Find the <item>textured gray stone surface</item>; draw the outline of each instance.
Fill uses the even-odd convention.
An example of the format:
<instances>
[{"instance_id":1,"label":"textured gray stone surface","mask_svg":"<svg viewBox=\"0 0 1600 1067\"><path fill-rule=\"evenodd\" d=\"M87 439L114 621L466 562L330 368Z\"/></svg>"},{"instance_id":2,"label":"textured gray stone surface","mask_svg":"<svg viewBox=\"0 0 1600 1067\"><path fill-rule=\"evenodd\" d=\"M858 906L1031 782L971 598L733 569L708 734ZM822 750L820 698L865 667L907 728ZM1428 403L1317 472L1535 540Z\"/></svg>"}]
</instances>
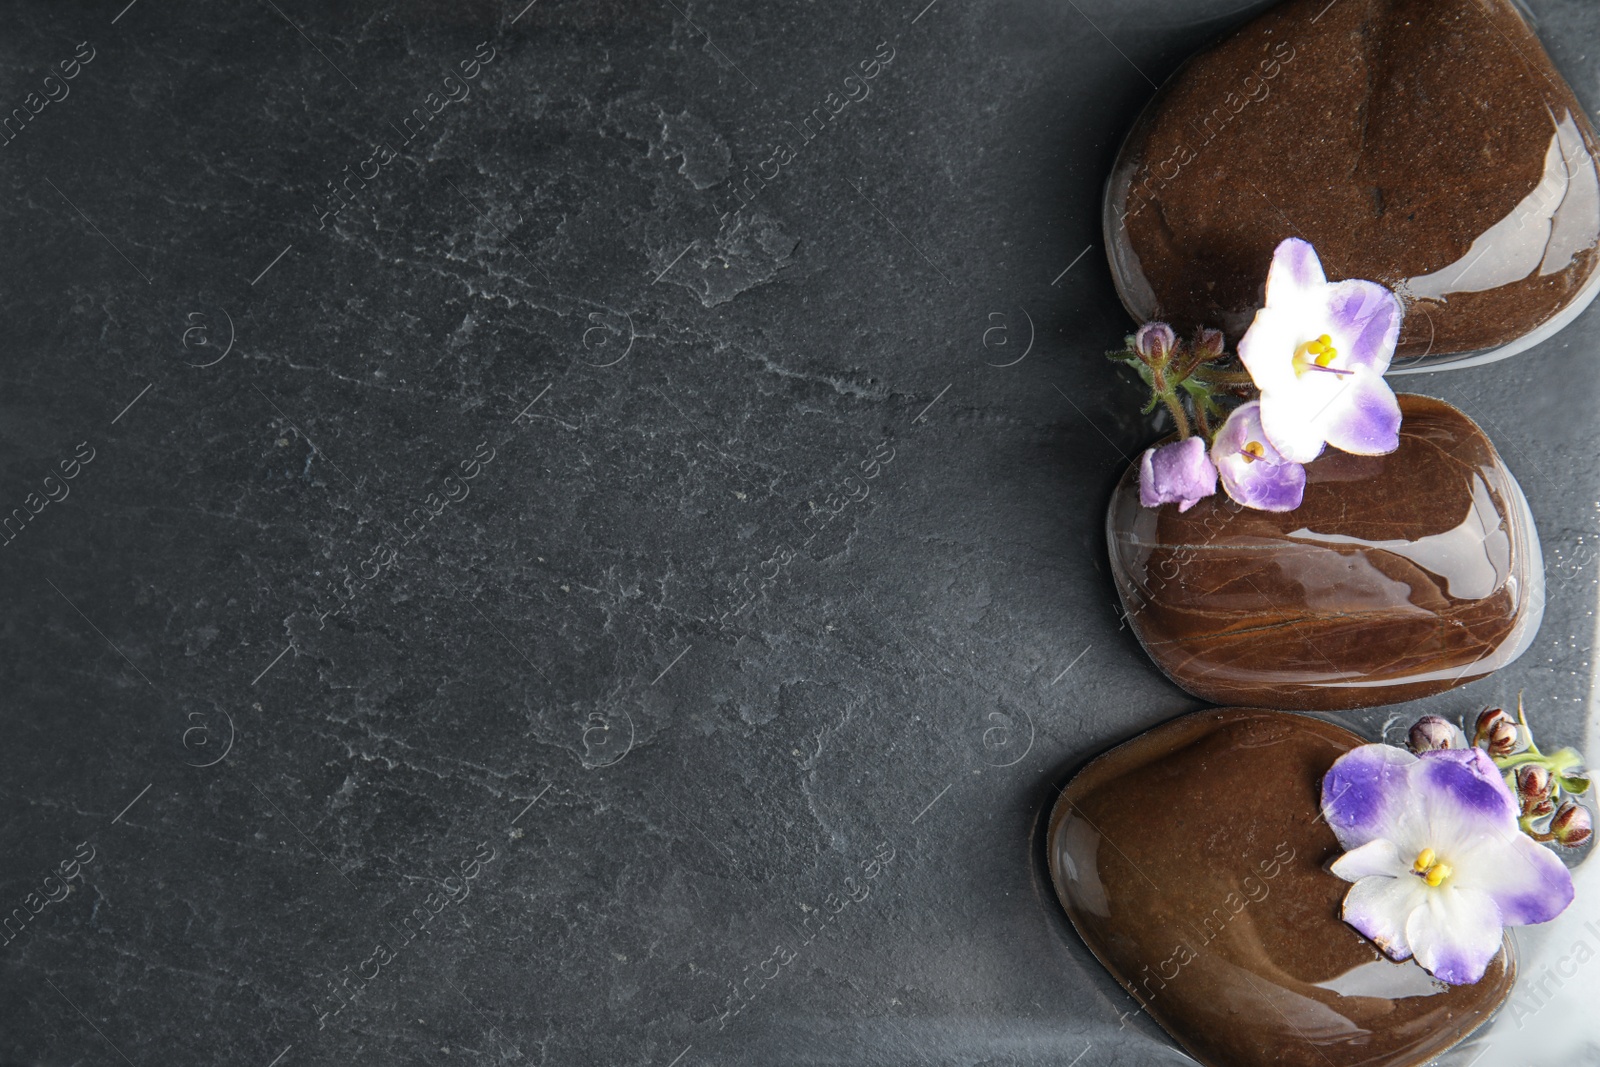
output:
<instances>
[{"instance_id":1,"label":"textured gray stone surface","mask_svg":"<svg viewBox=\"0 0 1600 1067\"><path fill-rule=\"evenodd\" d=\"M1037 831L1059 780L1096 751L1194 705L1162 679L1121 624L1103 559L1102 508L1123 463L1156 432L1102 354L1127 328L1099 247L1098 188L1121 135L1157 79L1256 4L1133 0L820 4L716 2L309 3L16 2L0 42L3 108L61 89L0 152L0 309L8 336L0 382L0 507L43 506L1 550L0 894L29 919L0 952L0 1064L278 1064L1152 1063L1180 1058L1075 939L1045 881ZM1455 715L1525 694L1552 742L1585 741L1600 553L1595 309L1562 334L1511 362L1402 382L1457 403L1487 427L1521 477L1545 539L1551 602L1535 648L1506 672L1426 706ZM1589 0L1536 0L1541 33L1588 107L1600 105L1600 28ZM722 218L747 167L772 177L741 215ZM87 854L64 900L49 875ZM43 79L90 41L71 81ZM1389 711L1348 717L1377 734Z\"/></svg>"}]
</instances>

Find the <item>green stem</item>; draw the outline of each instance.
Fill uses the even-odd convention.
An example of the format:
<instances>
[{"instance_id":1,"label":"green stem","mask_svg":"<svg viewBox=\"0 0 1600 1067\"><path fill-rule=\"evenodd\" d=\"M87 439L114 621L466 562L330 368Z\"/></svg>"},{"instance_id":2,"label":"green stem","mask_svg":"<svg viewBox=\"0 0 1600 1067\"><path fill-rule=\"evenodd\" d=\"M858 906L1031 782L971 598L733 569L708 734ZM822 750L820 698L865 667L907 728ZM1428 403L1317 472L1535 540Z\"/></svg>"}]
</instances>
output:
<instances>
[{"instance_id":1,"label":"green stem","mask_svg":"<svg viewBox=\"0 0 1600 1067\"><path fill-rule=\"evenodd\" d=\"M1201 365L1206 355L1197 348L1188 354L1179 368L1179 380L1191 377Z\"/></svg>"},{"instance_id":2,"label":"green stem","mask_svg":"<svg viewBox=\"0 0 1600 1067\"><path fill-rule=\"evenodd\" d=\"M1169 389L1163 394L1161 398L1174 420L1180 441L1190 436L1190 428L1188 419L1181 403Z\"/></svg>"},{"instance_id":3,"label":"green stem","mask_svg":"<svg viewBox=\"0 0 1600 1067\"><path fill-rule=\"evenodd\" d=\"M1499 768L1504 771L1513 770L1524 765L1535 764L1549 766L1549 760L1536 750L1526 752L1505 757L1497 757L1494 761Z\"/></svg>"},{"instance_id":4,"label":"green stem","mask_svg":"<svg viewBox=\"0 0 1600 1067\"><path fill-rule=\"evenodd\" d=\"M1534 840L1542 843L1556 840L1554 833L1542 833L1533 829L1532 825L1534 817L1524 815L1519 817L1518 822L1521 830Z\"/></svg>"},{"instance_id":5,"label":"green stem","mask_svg":"<svg viewBox=\"0 0 1600 1067\"><path fill-rule=\"evenodd\" d=\"M1168 383L1165 365L1151 366L1154 393L1167 408L1174 421L1179 439L1186 439L1190 434L1189 423L1181 403L1178 399L1173 385Z\"/></svg>"},{"instance_id":6,"label":"green stem","mask_svg":"<svg viewBox=\"0 0 1600 1067\"><path fill-rule=\"evenodd\" d=\"M1237 385L1253 385L1253 379L1247 371L1230 371L1201 366L1193 371L1190 376L1210 385L1232 386Z\"/></svg>"}]
</instances>

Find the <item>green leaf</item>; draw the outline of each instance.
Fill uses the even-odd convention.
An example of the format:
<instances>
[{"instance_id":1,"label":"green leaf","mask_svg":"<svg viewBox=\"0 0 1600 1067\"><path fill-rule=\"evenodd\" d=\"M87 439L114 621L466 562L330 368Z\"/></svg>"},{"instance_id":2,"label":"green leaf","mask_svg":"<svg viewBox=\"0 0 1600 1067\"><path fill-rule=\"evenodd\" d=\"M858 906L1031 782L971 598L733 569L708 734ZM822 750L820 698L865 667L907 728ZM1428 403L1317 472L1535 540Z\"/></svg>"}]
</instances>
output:
<instances>
[{"instance_id":1,"label":"green leaf","mask_svg":"<svg viewBox=\"0 0 1600 1067\"><path fill-rule=\"evenodd\" d=\"M1183 380L1180 384L1196 406L1204 410L1207 415L1220 415L1221 410L1217 404L1209 387L1203 382L1191 378Z\"/></svg>"},{"instance_id":2,"label":"green leaf","mask_svg":"<svg viewBox=\"0 0 1600 1067\"><path fill-rule=\"evenodd\" d=\"M1586 776L1574 775L1570 776L1560 776L1559 781L1562 790L1573 795L1582 795L1587 791L1590 785L1590 779Z\"/></svg>"},{"instance_id":3,"label":"green leaf","mask_svg":"<svg viewBox=\"0 0 1600 1067\"><path fill-rule=\"evenodd\" d=\"M1180 384L1183 389L1196 399L1209 399L1211 393L1204 383L1191 378L1186 378Z\"/></svg>"}]
</instances>

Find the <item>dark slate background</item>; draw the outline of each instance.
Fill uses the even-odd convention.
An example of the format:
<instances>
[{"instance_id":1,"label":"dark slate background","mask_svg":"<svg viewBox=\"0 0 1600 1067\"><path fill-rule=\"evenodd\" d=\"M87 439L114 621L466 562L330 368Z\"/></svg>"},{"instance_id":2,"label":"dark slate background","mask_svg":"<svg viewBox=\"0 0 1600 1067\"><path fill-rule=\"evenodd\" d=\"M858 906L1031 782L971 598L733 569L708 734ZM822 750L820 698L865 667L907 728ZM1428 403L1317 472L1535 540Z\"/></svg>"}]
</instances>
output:
<instances>
[{"instance_id":1,"label":"dark slate background","mask_svg":"<svg viewBox=\"0 0 1600 1067\"><path fill-rule=\"evenodd\" d=\"M1091 959L1056 907L1042 867L1038 827L1061 777L1100 749L1196 705L1160 677L1122 625L1104 563L1102 507L1126 460L1158 430L1102 355L1128 328L1103 262L1097 194L1120 137L1157 82L1194 49L1259 6L1230 0L879 0L827 5L786 0L462 0L319 5L304 0L13 2L0 41L0 105L9 112L86 39L95 58L0 156L0 309L7 335L0 392L0 510L10 512L85 441L94 459L1 553L0 903L9 912L78 848L84 882L0 951L0 1065L945 1063L1135 1065L1181 1058ZM1551 601L1538 642L1513 668L1427 705L1455 716L1525 693L1551 741L1582 744L1594 705L1600 308L1536 350L1496 366L1404 379L1476 415L1522 478L1545 541ZM757 164L865 58L893 49L892 63L768 187L738 225L719 225L728 179ZM348 206L318 226L325 186L365 160L481 41L494 59ZM1543 37L1588 107L1600 107L1600 25L1590 0L1532 0ZM1523 1062L1564 1016L1552 1008L1533 1027L1508 1026L1481 1064ZM470 495L402 525L477 454ZM1560 951L1587 934L1576 913L1546 935ZM1565 983L1564 996L1600 987L1600 961ZM432 918L412 943L398 931L417 907ZM1350 717L1376 737L1394 708Z\"/></svg>"}]
</instances>

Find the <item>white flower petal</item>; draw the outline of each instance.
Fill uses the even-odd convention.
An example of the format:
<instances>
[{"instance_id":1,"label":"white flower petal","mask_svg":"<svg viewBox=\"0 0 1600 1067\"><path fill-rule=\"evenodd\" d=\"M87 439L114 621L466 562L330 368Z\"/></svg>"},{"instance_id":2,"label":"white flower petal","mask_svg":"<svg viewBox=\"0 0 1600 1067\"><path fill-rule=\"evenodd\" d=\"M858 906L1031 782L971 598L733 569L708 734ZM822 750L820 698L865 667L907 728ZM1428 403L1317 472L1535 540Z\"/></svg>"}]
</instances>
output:
<instances>
[{"instance_id":1,"label":"white flower petal","mask_svg":"<svg viewBox=\"0 0 1600 1067\"><path fill-rule=\"evenodd\" d=\"M1291 387L1288 391L1263 392L1261 398L1261 417L1263 429L1269 440L1285 460L1304 464L1316 459L1326 447L1323 432L1315 416L1326 409L1326 403L1315 403L1309 391Z\"/></svg>"},{"instance_id":2,"label":"white flower petal","mask_svg":"<svg viewBox=\"0 0 1600 1067\"><path fill-rule=\"evenodd\" d=\"M1514 830L1504 836L1499 836L1455 858L1453 884L1485 892L1496 902L1504 925L1524 925L1546 922L1560 914L1574 898L1574 886L1569 872L1556 853Z\"/></svg>"},{"instance_id":3,"label":"white flower petal","mask_svg":"<svg viewBox=\"0 0 1600 1067\"><path fill-rule=\"evenodd\" d=\"M1500 949L1503 934L1501 914L1492 897L1481 891L1463 887L1445 886L1427 891L1424 905L1411 912L1405 927L1405 936L1419 964L1443 982L1455 985L1475 983L1482 978L1488 964Z\"/></svg>"},{"instance_id":4,"label":"white flower petal","mask_svg":"<svg viewBox=\"0 0 1600 1067\"><path fill-rule=\"evenodd\" d=\"M1303 341L1317 337L1315 333L1304 337L1304 319L1272 307L1265 307L1257 311L1251 325L1237 345L1238 354L1258 389L1263 391L1293 388L1297 380L1292 363L1295 350Z\"/></svg>"},{"instance_id":5,"label":"white flower petal","mask_svg":"<svg viewBox=\"0 0 1600 1067\"><path fill-rule=\"evenodd\" d=\"M1341 913L1342 919L1370 939L1391 958L1398 961L1412 956L1412 947L1407 937L1407 924L1412 914L1426 902L1429 890L1422 880L1413 876L1395 877L1371 875L1356 882L1345 896Z\"/></svg>"},{"instance_id":6,"label":"white flower petal","mask_svg":"<svg viewBox=\"0 0 1600 1067\"><path fill-rule=\"evenodd\" d=\"M1355 882L1365 877L1376 876L1399 877L1410 874L1411 859L1402 856L1395 842L1380 837L1344 854L1329 867L1331 873L1346 881Z\"/></svg>"},{"instance_id":7,"label":"white flower petal","mask_svg":"<svg viewBox=\"0 0 1600 1067\"><path fill-rule=\"evenodd\" d=\"M1299 238L1286 238L1276 247L1268 275L1266 291L1267 305L1284 305L1302 298L1323 299L1321 292L1328 283L1318 255L1311 244Z\"/></svg>"}]
</instances>

